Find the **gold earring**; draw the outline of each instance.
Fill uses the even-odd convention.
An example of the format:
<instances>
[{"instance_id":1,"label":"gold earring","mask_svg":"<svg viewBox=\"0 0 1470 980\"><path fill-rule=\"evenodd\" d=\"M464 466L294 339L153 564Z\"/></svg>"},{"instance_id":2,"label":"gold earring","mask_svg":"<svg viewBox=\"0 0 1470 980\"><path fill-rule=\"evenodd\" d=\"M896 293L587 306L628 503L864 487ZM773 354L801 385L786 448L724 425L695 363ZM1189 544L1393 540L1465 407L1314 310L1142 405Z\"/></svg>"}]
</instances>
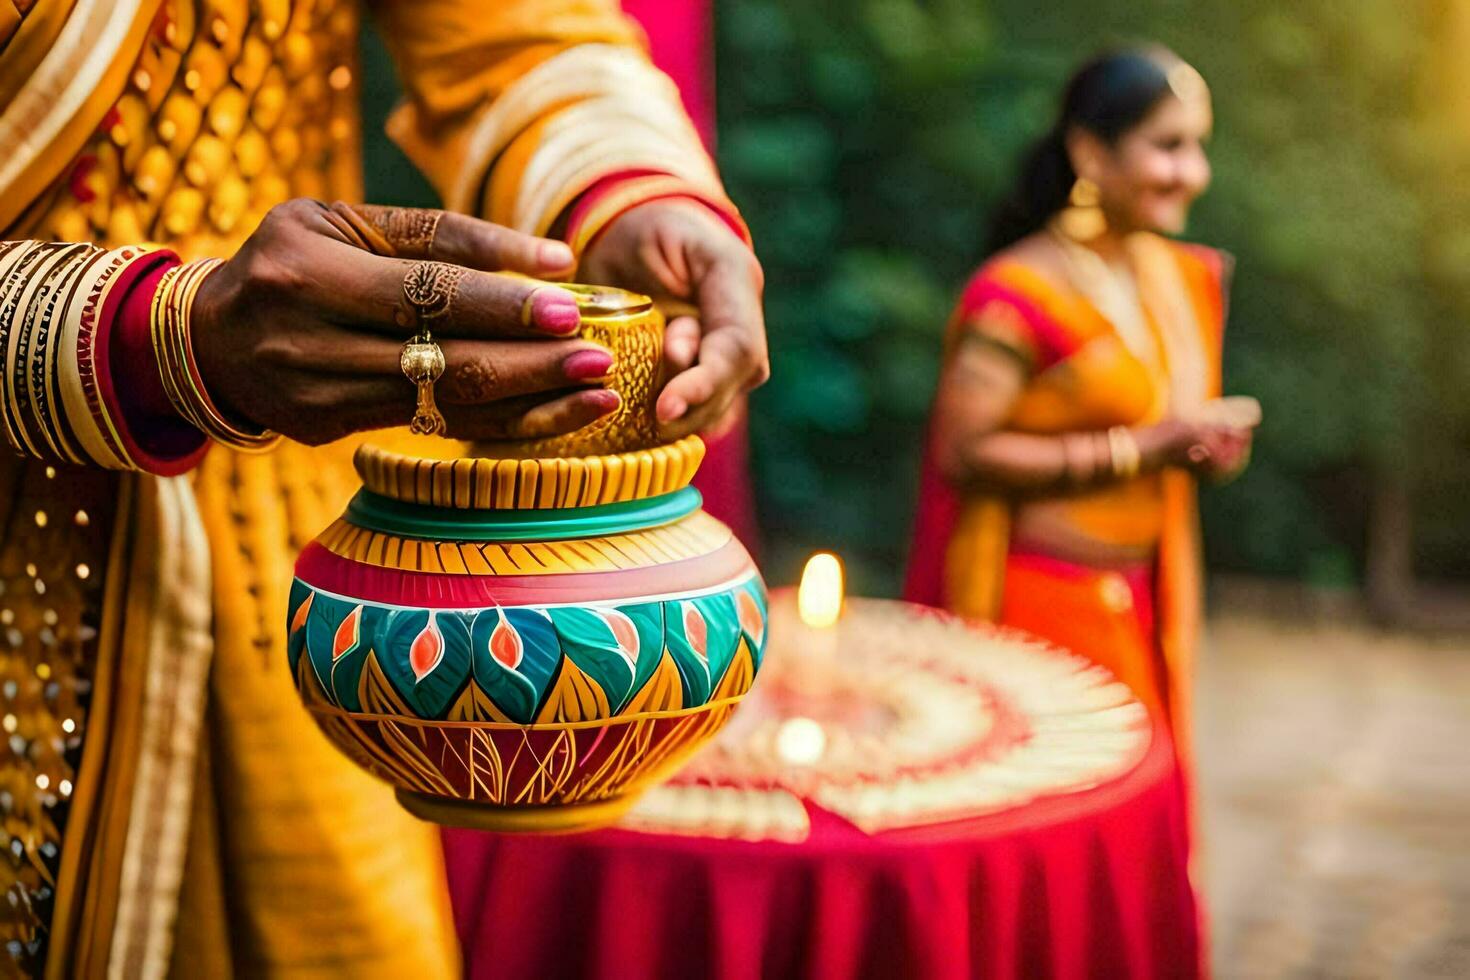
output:
<instances>
[{"instance_id":1,"label":"gold earring","mask_svg":"<svg viewBox=\"0 0 1470 980\"><path fill-rule=\"evenodd\" d=\"M1085 242L1095 239L1107 230L1106 217L1100 206L1101 196L1099 186L1093 181L1084 177L1078 177L1069 193L1068 206L1061 211L1058 220L1059 225L1064 234L1076 241Z\"/></svg>"}]
</instances>

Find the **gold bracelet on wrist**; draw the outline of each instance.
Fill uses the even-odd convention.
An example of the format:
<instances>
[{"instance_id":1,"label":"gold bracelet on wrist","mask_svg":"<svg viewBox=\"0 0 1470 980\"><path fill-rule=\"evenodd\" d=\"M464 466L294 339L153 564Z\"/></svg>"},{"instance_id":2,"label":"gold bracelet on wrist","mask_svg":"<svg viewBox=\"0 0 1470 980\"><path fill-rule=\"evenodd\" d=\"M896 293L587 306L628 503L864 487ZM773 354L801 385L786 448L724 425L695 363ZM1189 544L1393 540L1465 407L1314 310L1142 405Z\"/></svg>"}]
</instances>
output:
<instances>
[{"instance_id":1,"label":"gold bracelet on wrist","mask_svg":"<svg viewBox=\"0 0 1470 980\"><path fill-rule=\"evenodd\" d=\"M1141 452L1132 431L1128 427L1120 425L1111 427L1107 431L1108 449L1112 474L1116 479L1127 480L1137 476L1141 468Z\"/></svg>"},{"instance_id":2,"label":"gold bracelet on wrist","mask_svg":"<svg viewBox=\"0 0 1470 980\"><path fill-rule=\"evenodd\" d=\"M246 430L227 419L208 396L196 363L192 346L191 327L192 303L204 279L223 263L220 259L208 259L182 265L166 272L161 280L151 308L151 335L164 389L179 414L214 441L244 452L262 452L272 447L281 436L268 430Z\"/></svg>"}]
</instances>

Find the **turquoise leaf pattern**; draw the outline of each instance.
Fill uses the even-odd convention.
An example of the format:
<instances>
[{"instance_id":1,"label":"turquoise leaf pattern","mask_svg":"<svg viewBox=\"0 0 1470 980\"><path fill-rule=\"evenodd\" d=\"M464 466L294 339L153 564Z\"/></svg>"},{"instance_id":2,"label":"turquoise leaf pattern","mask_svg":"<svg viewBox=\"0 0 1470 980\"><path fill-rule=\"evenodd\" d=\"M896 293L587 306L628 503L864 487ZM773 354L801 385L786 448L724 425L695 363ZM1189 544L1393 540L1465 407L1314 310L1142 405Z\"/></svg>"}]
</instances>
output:
<instances>
[{"instance_id":1,"label":"turquoise leaf pattern","mask_svg":"<svg viewBox=\"0 0 1470 980\"><path fill-rule=\"evenodd\" d=\"M309 603L313 601L316 594L309 586L299 580L293 578L288 599L288 613L287 617L288 631L287 653L291 676L295 677L301 655L305 647L306 641L305 621L300 618L304 608L309 614Z\"/></svg>"},{"instance_id":2,"label":"turquoise leaf pattern","mask_svg":"<svg viewBox=\"0 0 1470 980\"><path fill-rule=\"evenodd\" d=\"M561 657L561 645L550 618L540 610L519 608L490 608L476 614L471 625L472 673L479 686L507 716L520 723L531 724L546 693Z\"/></svg>"},{"instance_id":3,"label":"turquoise leaf pattern","mask_svg":"<svg viewBox=\"0 0 1470 980\"><path fill-rule=\"evenodd\" d=\"M664 622L663 605L660 601L617 607L617 611L628 618L635 629L639 651L636 660L633 680L628 697L617 707L618 711L641 690L655 671L662 658L664 650Z\"/></svg>"},{"instance_id":4,"label":"turquoise leaf pattern","mask_svg":"<svg viewBox=\"0 0 1470 980\"><path fill-rule=\"evenodd\" d=\"M739 643L741 632L737 619L734 602L728 593L723 592L685 601L699 611L704 620L706 639L706 654L709 670L711 693L716 689L733 659Z\"/></svg>"},{"instance_id":5,"label":"turquoise leaf pattern","mask_svg":"<svg viewBox=\"0 0 1470 980\"><path fill-rule=\"evenodd\" d=\"M363 604L339 599L319 593L313 597L305 622L305 652L322 688L335 703L345 707L340 698L336 675L340 670L354 677L352 686L355 690L355 678L371 642L371 632L363 628L368 623ZM356 704L355 692L351 703Z\"/></svg>"},{"instance_id":6,"label":"turquoise leaf pattern","mask_svg":"<svg viewBox=\"0 0 1470 980\"><path fill-rule=\"evenodd\" d=\"M768 595L760 577L752 577L737 587L732 595L737 621L751 651L754 669L759 670L765 647L768 628Z\"/></svg>"},{"instance_id":7,"label":"turquoise leaf pattern","mask_svg":"<svg viewBox=\"0 0 1470 980\"><path fill-rule=\"evenodd\" d=\"M338 630L337 642L341 645L341 654L334 657L330 670L330 693L340 706L351 711L361 710L358 694L359 681L379 621L384 614L384 608L371 604L357 606L355 612L350 612ZM350 619L354 616L359 617L354 625ZM349 631L356 634L355 643Z\"/></svg>"},{"instance_id":8,"label":"turquoise leaf pattern","mask_svg":"<svg viewBox=\"0 0 1470 980\"><path fill-rule=\"evenodd\" d=\"M621 711L647 683L667 650L679 673L684 705L706 704L727 671L744 636L758 669L767 639L767 593L758 575L718 593L617 606L499 607L480 610L433 610L399 608L335 597L294 581L288 601L288 658L294 670L305 655L329 700L348 711L362 710L356 694L368 653L374 651L386 677L418 718L443 718L472 679L506 716L519 724L531 724L542 707L565 655L602 690L614 712Z\"/></svg>"},{"instance_id":9,"label":"turquoise leaf pattern","mask_svg":"<svg viewBox=\"0 0 1470 980\"><path fill-rule=\"evenodd\" d=\"M631 694L639 648L636 628L628 617L614 609L594 607L557 607L549 610L565 655L601 688L611 706L622 706Z\"/></svg>"},{"instance_id":10,"label":"turquoise leaf pattern","mask_svg":"<svg viewBox=\"0 0 1470 980\"><path fill-rule=\"evenodd\" d=\"M468 614L454 611L411 609L397 609L384 616L377 631L376 648L380 664L397 691L421 718L442 718L470 675L471 647Z\"/></svg>"},{"instance_id":11,"label":"turquoise leaf pattern","mask_svg":"<svg viewBox=\"0 0 1470 980\"><path fill-rule=\"evenodd\" d=\"M713 686L708 655L708 629L703 612L690 600L671 600L663 603L664 610L666 646L680 674L684 705L704 704L708 701Z\"/></svg>"}]
</instances>

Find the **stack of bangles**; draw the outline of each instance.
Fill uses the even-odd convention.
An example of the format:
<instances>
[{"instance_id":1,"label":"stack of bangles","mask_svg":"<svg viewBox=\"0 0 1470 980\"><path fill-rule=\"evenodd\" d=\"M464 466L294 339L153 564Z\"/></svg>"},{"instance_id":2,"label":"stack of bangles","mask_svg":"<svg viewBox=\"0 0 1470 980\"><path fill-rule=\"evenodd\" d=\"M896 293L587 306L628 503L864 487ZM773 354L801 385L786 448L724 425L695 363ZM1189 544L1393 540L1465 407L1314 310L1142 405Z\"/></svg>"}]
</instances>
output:
<instances>
[{"instance_id":1,"label":"stack of bangles","mask_svg":"<svg viewBox=\"0 0 1470 980\"><path fill-rule=\"evenodd\" d=\"M1062 436L1064 464L1063 478L1072 486L1087 486L1096 480L1101 472L1115 480L1127 480L1139 475L1142 463L1142 455L1132 431L1127 426L1119 425L1102 432L1075 433ZM1105 443L1106 464L1101 463L1105 453L1100 451Z\"/></svg>"},{"instance_id":2,"label":"stack of bangles","mask_svg":"<svg viewBox=\"0 0 1470 980\"><path fill-rule=\"evenodd\" d=\"M165 273L154 296L151 311L151 335L164 389L171 403L181 416L213 440L243 452L260 452L268 449L280 439L279 434L266 430L249 431L234 424L215 406L205 390L192 347L190 314L193 300L203 280L223 262L219 259L206 259L178 266Z\"/></svg>"}]
</instances>

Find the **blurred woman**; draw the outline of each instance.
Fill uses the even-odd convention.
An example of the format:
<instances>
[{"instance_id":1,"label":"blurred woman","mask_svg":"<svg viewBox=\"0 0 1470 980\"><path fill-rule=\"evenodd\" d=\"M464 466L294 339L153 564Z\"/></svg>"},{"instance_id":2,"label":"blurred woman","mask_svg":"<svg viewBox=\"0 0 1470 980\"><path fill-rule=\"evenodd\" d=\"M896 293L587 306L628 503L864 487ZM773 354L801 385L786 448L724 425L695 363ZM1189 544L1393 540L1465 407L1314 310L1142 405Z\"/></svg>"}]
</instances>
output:
<instances>
[{"instance_id":1,"label":"blurred woman","mask_svg":"<svg viewBox=\"0 0 1470 980\"><path fill-rule=\"evenodd\" d=\"M1211 181L1206 145L1213 124L1209 92L1199 72L1165 49L1110 53L1083 66L1066 86L1059 118L1028 156L1016 191L993 219L988 259L966 287L946 335L942 373L931 422L917 527L906 591L908 598L1030 631L1103 664L1172 725L1181 756L1187 754L1188 676L1200 613L1195 476L1226 477L1243 467L1260 407L1251 399L1220 399L1220 354L1229 263L1223 253L1166 238L1183 232L1190 207Z\"/></svg>"}]
</instances>

